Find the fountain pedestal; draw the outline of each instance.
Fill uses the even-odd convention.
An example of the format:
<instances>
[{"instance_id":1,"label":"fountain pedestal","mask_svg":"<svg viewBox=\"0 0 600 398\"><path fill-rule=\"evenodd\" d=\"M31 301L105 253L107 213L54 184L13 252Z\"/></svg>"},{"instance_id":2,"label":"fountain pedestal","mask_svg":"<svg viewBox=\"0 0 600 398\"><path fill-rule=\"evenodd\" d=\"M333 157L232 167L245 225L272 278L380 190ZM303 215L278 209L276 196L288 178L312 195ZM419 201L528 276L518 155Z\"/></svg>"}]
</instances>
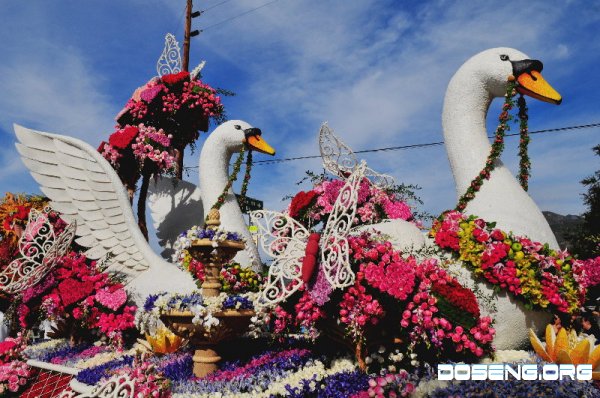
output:
<instances>
[{"instance_id":1,"label":"fountain pedestal","mask_svg":"<svg viewBox=\"0 0 600 398\"><path fill-rule=\"evenodd\" d=\"M249 327L251 317L255 315L254 310L237 310L229 309L212 314L215 318L219 319L219 324L212 327L208 330L202 325L193 323L194 314L189 311L174 311L161 315L161 320L177 335L189 340L195 350L193 357L194 365L194 376L203 377L217 370L221 357L218 352L218 343L234 339L247 331ZM245 248L245 243L227 240L214 242L208 239L196 239L188 249L191 257L205 265L205 279L201 287L203 297L215 297L219 295L222 286L219 277L223 264L234 258L237 252ZM211 209L206 224L206 228L218 229L220 223L218 210Z\"/></svg>"}]
</instances>

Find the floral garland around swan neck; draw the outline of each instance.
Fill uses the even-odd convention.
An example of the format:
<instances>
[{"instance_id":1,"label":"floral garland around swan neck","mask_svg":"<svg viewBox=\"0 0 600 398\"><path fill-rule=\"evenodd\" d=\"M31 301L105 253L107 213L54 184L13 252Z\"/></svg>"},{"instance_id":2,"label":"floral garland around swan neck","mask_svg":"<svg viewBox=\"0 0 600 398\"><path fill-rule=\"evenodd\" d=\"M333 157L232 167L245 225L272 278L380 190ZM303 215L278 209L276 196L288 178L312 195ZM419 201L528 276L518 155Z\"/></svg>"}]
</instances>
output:
<instances>
[{"instance_id":1,"label":"floral garland around swan neck","mask_svg":"<svg viewBox=\"0 0 600 398\"><path fill-rule=\"evenodd\" d=\"M232 172L222 192L217 199L215 204L211 208L219 210L224 203L229 190L237 179L238 174L239 174L246 149L246 146L242 146L239 155L234 164ZM245 203L248 186L251 175L252 161L252 151L250 148L246 161L246 170L241 189L239 200L240 207ZM208 213L206 219L208 219Z\"/></svg>"},{"instance_id":2,"label":"floral garland around swan neck","mask_svg":"<svg viewBox=\"0 0 600 398\"><path fill-rule=\"evenodd\" d=\"M461 196L455 208L456 211L464 211L468 203L473 200L476 194L480 189L484 182L490 178L491 172L496 168L496 162L504 149L504 139L507 131L510 130L509 121L515 119L508 113L514 108L515 104L514 98L517 93L515 78L511 75L508 80L504 103L499 118L499 124L495 132L495 138L488 156L484 167L480 172L472 181L466 192ZM520 142L519 146L520 168L518 179L523 189L527 192L531 165L528 155L528 145L529 141L528 126L528 118L526 102L522 94L517 101L519 110L517 119L520 121Z\"/></svg>"}]
</instances>

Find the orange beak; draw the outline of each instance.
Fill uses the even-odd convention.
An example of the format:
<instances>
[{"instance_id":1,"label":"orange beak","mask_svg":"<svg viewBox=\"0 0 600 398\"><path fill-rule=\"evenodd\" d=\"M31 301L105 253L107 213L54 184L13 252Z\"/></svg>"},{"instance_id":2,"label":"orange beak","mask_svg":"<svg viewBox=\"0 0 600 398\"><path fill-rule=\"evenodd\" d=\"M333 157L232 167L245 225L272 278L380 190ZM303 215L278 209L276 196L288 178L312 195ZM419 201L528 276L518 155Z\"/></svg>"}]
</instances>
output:
<instances>
[{"instance_id":1,"label":"orange beak","mask_svg":"<svg viewBox=\"0 0 600 398\"><path fill-rule=\"evenodd\" d=\"M552 103L558 105L562 102L562 97L542 76L540 72L533 70L530 72L525 72L519 75L516 79L518 83L517 90L521 94L529 96L542 101Z\"/></svg>"},{"instance_id":2,"label":"orange beak","mask_svg":"<svg viewBox=\"0 0 600 398\"><path fill-rule=\"evenodd\" d=\"M276 151L259 135L252 135L248 137L247 136L246 140L247 146L256 151L270 155L274 155Z\"/></svg>"}]
</instances>

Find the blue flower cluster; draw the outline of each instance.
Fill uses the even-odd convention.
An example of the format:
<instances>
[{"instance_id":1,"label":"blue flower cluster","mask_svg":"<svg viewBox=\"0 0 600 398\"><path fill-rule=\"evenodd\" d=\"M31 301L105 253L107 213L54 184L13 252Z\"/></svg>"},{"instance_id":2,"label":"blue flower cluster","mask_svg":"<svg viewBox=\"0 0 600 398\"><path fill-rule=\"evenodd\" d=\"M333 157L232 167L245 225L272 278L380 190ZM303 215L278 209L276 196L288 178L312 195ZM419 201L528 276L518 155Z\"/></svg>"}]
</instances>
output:
<instances>
[{"instance_id":1,"label":"blue flower cluster","mask_svg":"<svg viewBox=\"0 0 600 398\"><path fill-rule=\"evenodd\" d=\"M59 353L66 348L71 346L67 340L63 340L65 341L55 346L43 349L38 348L35 344L28 347L24 350L23 354L26 358L35 360L44 361L46 362L57 355L54 353Z\"/></svg>"},{"instance_id":2,"label":"blue flower cluster","mask_svg":"<svg viewBox=\"0 0 600 398\"><path fill-rule=\"evenodd\" d=\"M172 388L172 393L193 394L204 394L219 393L231 395L238 393L249 392L259 390L266 390L274 380L284 377L290 373L303 367L306 363L312 359L309 355L301 355L295 354L287 357L277 357L263 364L253 368L250 372L243 372L236 376L225 380L220 380L220 375L228 369L234 370L230 364L224 364L221 370L205 378L199 379L195 382L174 382Z\"/></svg>"},{"instance_id":3,"label":"blue flower cluster","mask_svg":"<svg viewBox=\"0 0 600 398\"><path fill-rule=\"evenodd\" d=\"M228 296L224 301L222 305L222 309L253 309L253 305L252 301L245 297L239 296ZM239 307L237 306L239 302Z\"/></svg>"},{"instance_id":4,"label":"blue flower cluster","mask_svg":"<svg viewBox=\"0 0 600 398\"><path fill-rule=\"evenodd\" d=\"M194 293L184 296L175 296L171 298L167 304L167 308L176 308L179 306L180 309L189 309L194 306L203 304L203 296L199 293Z\"/></svg>"},{"instance_id":5,"label":"blue flower cluster","mask_svg":"<svg viewBox=\"0 0 600 398\"><path fill-rule=\"evenodd\" d=\"M285 397L300 398L310 397L323 398L346 398L365 390L368 388L368 375L361 371L357 370L352 372L342 372L327 377L316 383L315 377L303 381L301 387L292 389L289 385L285 388L288 392ZM311 388L311 382L314 382L313 386Z\"/></svg>"},{"instance_id":6,"label":"blue flower cluster","mask_svg":"<svg viewBox=\"0 0 600 398\"><path fill-rule=\"evenodd\" d=\"M188 352L181 354L182 353L171 354L162 359L158 364L159 371L163 373L165 377L173 381L185 381L191 379L193 375L193 365L192 354Z\"/></svg>"},{"instance_id":7,"label":"blue flower cluster","mask_svg":"<svg viewBox=\"0 0 600 398\"><path fill-rule=\"evenodd\" d=\"M212 229L207 229L201 228L196 231L196 235L197 239L206 239L213 240L215 236L216 231ZM234 241L242 241L243 237L236 232L221 232L226 234L226 239ZM187 237L187 231L180 234L180 237Z\"/></svg>"},{"instance_id":8,"label":"blue flower cluster","mask_svg":"<svg viewBox=\"0 0 600 398\"><path fill-rule=\"evenodd\" d=\"M82 344L71 346L67 343L67 346L60 346L46 352L34 359L45 362L51 362L53 358L61 358L70 357L80 353L85 350L92 346L89 344Z\"/></svg>"},{"instance_id":9,"label":"blue flower cluster","mask_svg":"<svg viewBox=\"0 0 600 398\"><path fill-rule=\"evenodd\" d=\"M125 356L124 357L116 359L100 365L86 369L82 370L77 374L76 379L80 382L90 385L94 385L104 378L109 378L114 371L125 366L130 366L133 362L134 356Z\"/></svg>"},{"instance_id":10,"label":"blue flower cluster","mask_svg":"<svg viewBox=\"0 0 600 398\"><path fill-rule=\"evenodd\" d=\"M144 305L144 309L146 312L150 312L154 307L156 300L160 297L165 295L167 293L159 293L157 294L149 295L146 300Z\"/></svg>"}]
</instances>

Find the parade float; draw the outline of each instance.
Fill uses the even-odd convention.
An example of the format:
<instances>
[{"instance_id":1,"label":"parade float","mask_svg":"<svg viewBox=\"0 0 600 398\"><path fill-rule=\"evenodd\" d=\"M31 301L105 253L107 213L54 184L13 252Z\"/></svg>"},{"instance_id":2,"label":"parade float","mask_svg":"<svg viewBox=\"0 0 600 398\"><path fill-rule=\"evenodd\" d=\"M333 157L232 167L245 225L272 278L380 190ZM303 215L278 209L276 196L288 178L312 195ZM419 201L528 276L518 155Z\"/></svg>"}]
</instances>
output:
<instances>
[{"instance_id":1,"label":"parade float","mask_svg":"<svg viewBox=\"0 0 600 398\"><path fill-rule=\"evenodd\" d=\"M189 73L167 53L179 50L173 36L167 35L165 51L159 61L158 76L136 90L117 118L117 128L98 149L78 139L15 126L18 153L46 197L7 195L0 206L2 221L0 288L11 335L0 343L0 395L30 397L257 397L488 396L492 390L499 396L542 396L552 390L570 396L599 396L593 381L534 382L446 382L437 379L437 363L523 363L600 364L600 348L591 337L546 327L553 314L570 317L581 311L588 289L600 283L597 258L582 262L559 248L547 223L527 192L529 173L527 111L524 95L558 104L562 97L541 78L542 63L510 48L496 48L477 54L461 67L449 84L442 116L446 146L459 198L456 208L440 215L426 231L405 191L392 177L373 171L324 123L317 137L326 174L315 179L312 189L294 194L285 212L262 210L250 212L250 230L241 211L250 178L253 151L274 155L259 129L241 120L224 121L224 108L217 91L200 80L203 64ZM177 179L183 149L209 128L211 120L217 124L201 148L199 186ZM521 166L517 182L500 160L504 136L512 119L519 121ZM492 98L505 98L492 146L483 127ZM161 257L150 248L145 218L147 195L149 207L164 250ZM232 189L246 158L246 169L239 198ZM137 220L131 206L140 181Z\"/></svg>"}]
</instances>

